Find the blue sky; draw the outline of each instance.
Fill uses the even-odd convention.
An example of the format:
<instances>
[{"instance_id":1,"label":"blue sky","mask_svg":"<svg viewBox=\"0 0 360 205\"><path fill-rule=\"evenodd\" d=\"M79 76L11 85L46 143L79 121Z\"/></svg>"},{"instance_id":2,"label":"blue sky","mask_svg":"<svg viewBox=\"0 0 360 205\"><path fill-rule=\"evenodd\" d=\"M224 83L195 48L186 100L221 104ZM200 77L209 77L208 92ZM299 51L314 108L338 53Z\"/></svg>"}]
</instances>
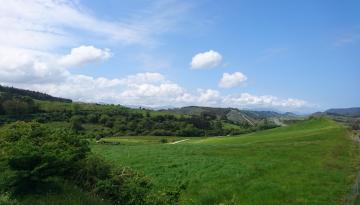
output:
<instances>
[{"instance_id":1,"label":"blue sky","mask_svg":"<svg viewBox=\"0 0 360 205\"><path fill-rule=\"evenodd\" d=\"M206 0L189 1L171 0L125 0L89 1L15 0L0 6L0 55L0 83L37 90L81 101L114 103L128 105L139 105L152 107L197 105L304 112L310 112L335 107L346 107L359 106L360 98L359 86L360 66L360 1L312 1L308 0L302 1L249 1L231 0L222 2Z\"/></svg>"}]
</instances>

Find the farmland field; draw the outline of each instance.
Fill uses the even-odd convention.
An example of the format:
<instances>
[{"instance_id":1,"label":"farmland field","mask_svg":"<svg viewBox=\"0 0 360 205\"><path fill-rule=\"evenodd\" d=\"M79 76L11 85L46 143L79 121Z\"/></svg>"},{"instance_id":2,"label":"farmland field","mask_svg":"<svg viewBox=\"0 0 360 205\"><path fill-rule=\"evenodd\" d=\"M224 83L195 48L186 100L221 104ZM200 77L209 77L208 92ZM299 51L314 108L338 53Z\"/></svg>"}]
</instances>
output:
<instances>
[{"instance_id":1,"label":"farmland field","mask_svg":"<svg viewBox=\"0 0 360 205\"><path fill-rule=\"evenodd\" d=\"M164 142L170 143L182 140L185 138L181 137L170 137L150 136L139 136L133 137L112 137L104 138L100 141L107 142L116 142L125 145L132 145L149 144L153 144L166 143Z\"/></svg>"},{"instance_id":2,"label":"farmland field","mask_svg":"<svg viewBox=\"0 0 360 205\"><path fill-rule=\"evenodd\" d=\"M182 204L327 204L341 204L349 194L358 165L358 148L350 139L348 131L342 126L328 119L312 119L289 126L233 137L194 138L177 144L164 144L150 139L151 143L144 143L145 137L129 137L125 139L134 143L115 145L92 145L93 152L103 156L117 166L128 166L143 173L152 179L158 190L181 190L180 200ZM110 141L115 139L106 139Z\"/></svg>"}]
</instances>

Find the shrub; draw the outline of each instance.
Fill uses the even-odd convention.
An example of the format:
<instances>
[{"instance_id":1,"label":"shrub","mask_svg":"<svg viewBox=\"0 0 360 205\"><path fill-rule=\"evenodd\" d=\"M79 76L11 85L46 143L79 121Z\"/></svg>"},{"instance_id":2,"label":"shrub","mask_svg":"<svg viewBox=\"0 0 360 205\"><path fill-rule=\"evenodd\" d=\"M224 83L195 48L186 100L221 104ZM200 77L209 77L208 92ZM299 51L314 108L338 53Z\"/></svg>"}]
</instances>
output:
<instances>
[{"instance_id":1,"label":"shrub","mask_svg":"<svg viewBox=\"0 0 360 205\"><path fill-rule=\"evenodd\" d=\"M0 194L0 205L19 205L19 204L16 200L11 198L10 194L6 193L2 193L4 194Z\"/></svg>"},{"instance_id":2,"label":"shrub","mask_svg":"<svg viewBox=\"0 0 360 205\"><path fill-rule=\"evenodd\" d=\"M96 183L94 191L96 194L104 198L111 200L114 204L119 205L131 205L146 204L148 196L151 190L151 184L149 179L137 173L130 170L131 169L123 168L125 169L113 172L109 178L100 180Z\"/></svg>"},{"instance_id":3,"label":"shrub","mask_svg":"<svg viewBox=\"0 0 360 205\"><path fill-rule=\"evenodd\" d=\"M83 130L82 123L82 118L79 116L73 116L70 120L70 126L71 130L72 130L76 133L77 133L82 130Z\"/></svg>"},{"instance_id":4,"label":"shrub","mask_svg":"<svg viewBox=\"0 0 360 205\"><path fill-rule=\"evenodd\" d=\"M31 191L51 177L62 176L68 175L74 171L78 162L85 157L89 151L88 143L79 139L78 137L65 130L51 131L37 123L33 122L29 123L21 122L16 122L7 127L0 133L1 137L0 144L1 151L0 158L0 167L3 171L0 174L0 190L12 193L19 193Z\"/></svg>"},{"instance_id":5,"label":"shrub","mask_svg":"<svg viewBox=\"0 0 360 205\"><path fill-rule=\"evenodd\" d=\"M71 180L76 182L78 186L95 194L96 195L109 201L116 205L139 205L137 204L149 205L172 204L166 202L174 201L169 194L152 193L152 184L148 178L127 168L113 170L115 169L102 159L94 155L90 155L79 163L79 168L78 170Z\"/></svg>"},{"instance_id":6,"label":"shrub","mask_svg":"<svg viewBox=\"0 0 360 205\"><path fill-rule=\"evenodd\" d=\"M110 177L111 173L111 166L104 161L103 159L96 156L92 154L90 154L78 164L78 171L72 176L69 177L74 181L80 186L88 190L90 190L94 189L97 182L101 180L104 180Z\"/></svg>"}]
</instances>

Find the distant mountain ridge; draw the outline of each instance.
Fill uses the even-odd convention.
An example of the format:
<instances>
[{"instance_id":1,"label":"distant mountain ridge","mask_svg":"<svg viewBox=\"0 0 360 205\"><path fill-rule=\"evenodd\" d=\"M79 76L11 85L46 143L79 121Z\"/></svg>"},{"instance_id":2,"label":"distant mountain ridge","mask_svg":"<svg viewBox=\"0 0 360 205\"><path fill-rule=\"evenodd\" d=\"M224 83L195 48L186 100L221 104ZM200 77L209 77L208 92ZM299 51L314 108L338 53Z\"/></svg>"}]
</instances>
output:
<instances>
[{"instance_id":1,"label":"distant mountain ridge","mask_svg":"<svg viewBox=\"0 0 360 205\"><path fill-rule=\"evenodd\" d=\"M353 107L351 108L338 108L326 110L325 113L329 115L336 115L352 117L360 117L360 107Z\"/></svg>"}]
</instances>

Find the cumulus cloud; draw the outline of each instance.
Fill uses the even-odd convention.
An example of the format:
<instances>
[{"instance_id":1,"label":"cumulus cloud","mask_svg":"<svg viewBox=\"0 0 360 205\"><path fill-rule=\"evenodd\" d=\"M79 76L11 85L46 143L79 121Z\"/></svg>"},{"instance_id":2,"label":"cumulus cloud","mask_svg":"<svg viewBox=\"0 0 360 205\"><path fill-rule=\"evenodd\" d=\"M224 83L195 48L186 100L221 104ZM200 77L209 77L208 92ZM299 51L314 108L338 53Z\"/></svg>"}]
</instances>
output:
<instances>
[{"instance_id":1,"label":"cumulus cloud","mask_svg":"<svg viewBox=\"0 0 360 205\"><path fill-rule=\"evenodd\" d=\"M109 59L112 55L109 49L102 49L96 48L93 46L84 46L84 45L79 47L71 49L71 50L70 54L63 56L59 61L60 64L67 67L79 66L92 62L104 60Z\"/></svg>"},{"instance_id":2,"label":"cumulus cloud","mask_svg":"<svg viewBox=\"0 0 360 205\"><path fill-rule=\"evenodd\" d=\"M240 72L235 72L233 73L224 73L221 79L220 78L219 86L223 88L229 88L234 87L239 85L245 81L247 80L247 76Z\"/></svg>"},{"instance_id":3,"label":"cumulus cloud","mask_svg":"<svg viewBox=\"0 0 360 205\"><path fill-rule=\"evenodd\" d=\"M48 81L41 83L31 82L27 83L21 82L10 84L15 86L45 92L57 96L70 98L78 101L91 102L103 102L127 105L133 105L154 107L171 106L186 106L191 105L225 107L248 108L260 109L258 108L275 108L281 110L285 110L301 108L308 106L307 102L303 100L290 98L286 99L280 99L274 96L268 95L259 96L246 93L223 95L219 91L211 89L198 89L194 92L190 91L178 84L169 80L163 75L159 73L139 73L121 78L110 79L101 77L97 78L85 75L80 75L68 73L62 81Z\"/></svg>"},{"instance_id":4,"label":"cumulus cloud","mask_svg":"<svg viewBox=\"0 0 360 205\"><path fill-rule=\"evenodd\" d=\"M254 95L247 93L242 93L240 94L236 94L225 96L223 100L223 103L230 106L244 108L244 107L251 108L299 108L307 105L308 103L307 102L303 100L290 98L286 99L280 99L274 96L268 95L259 95L261 96Z\"/></svg>"},{"instance_id":5,"label":"cumulus cloud","mask_svg":"<svg viewBox=\"0 0 360 205\"><path fill-rule=\"evenodd\" d=\"M204 69L213 68L217 66L221 63L222 59L222 55L216 51L210 50L209 51L201 53L196 54L192 59L191 63L190 64L192 69Z\"/></svg>"},{"instance_id":6,"label":"cumulus cloud","mask_svg":"<svg viewBox=\"0 0 360 205\"><path fill-rule=\"evenodd\" d=\"M58 60L59 56L54 54L28 49L24 49L12 47L0 47L0 82L28 83L32 82L37 83L45 83L49 81L61 81L71 74L68 70L68 67L77 66L95 61L108 59L112 54L106 49L102 50L91 46L83 46L72 49L70 54L64 56Z\"/></svg>"},{"instance_id":7,"label":"cumulus cloud","mask_svg":"<svg viewBox=\"0 0 360 205\"><path fill-rule=\"evenodd\" d=\"M64 79L68 75L68 71L58 66L54 57L54 56L41 52L27 49L23 49L8 47L0 47L0 82L9 83L13 82L14 83L29 83L33 82L40 83L44 83L50 81L60 81Z\"/></svg>"}]
</instances>

